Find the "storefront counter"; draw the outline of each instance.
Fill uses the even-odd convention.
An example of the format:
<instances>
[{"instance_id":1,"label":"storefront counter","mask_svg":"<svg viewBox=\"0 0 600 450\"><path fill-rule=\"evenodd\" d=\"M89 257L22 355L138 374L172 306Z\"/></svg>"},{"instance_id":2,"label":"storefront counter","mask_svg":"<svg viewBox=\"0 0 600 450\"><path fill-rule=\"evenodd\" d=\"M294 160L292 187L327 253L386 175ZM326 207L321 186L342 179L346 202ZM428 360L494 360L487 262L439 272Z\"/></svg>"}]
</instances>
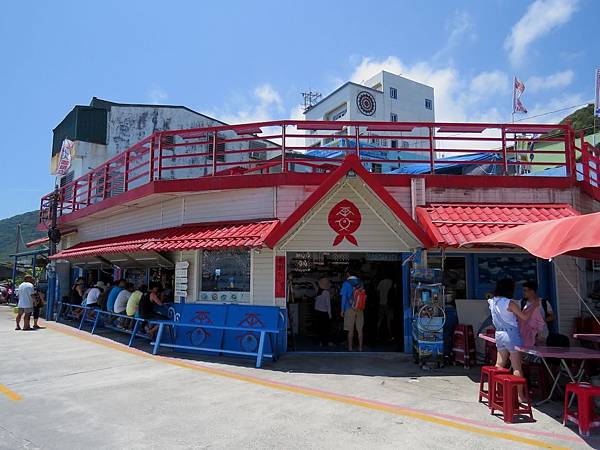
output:
<instances>
[{"instance_id":1,"label":"storefront counter","mask_svg":"<svg viewBox=\"0 0 600 450\"><path fill-rule=\"evenodd\" d=\"M171 320L183 323L198 324L197 328L180 327L175 330L175 340L177 345L196 346L206 348L223 349L250 352L255 352L258 348L260 333L249 331L241 331L210 329L202 328L202 325L239 327L260 329L265 328L276 328L281 330L276 343L272 339L268 339L265 344L265 353L281 353L286 351L287 343L287 323L285 310L274 306L261 306L230 304L213 304L201 303L195 304L173 303L162 305L166 308L166 316ZM214 352L200 352L214 355Z\"/></svg>"}]
</instances>

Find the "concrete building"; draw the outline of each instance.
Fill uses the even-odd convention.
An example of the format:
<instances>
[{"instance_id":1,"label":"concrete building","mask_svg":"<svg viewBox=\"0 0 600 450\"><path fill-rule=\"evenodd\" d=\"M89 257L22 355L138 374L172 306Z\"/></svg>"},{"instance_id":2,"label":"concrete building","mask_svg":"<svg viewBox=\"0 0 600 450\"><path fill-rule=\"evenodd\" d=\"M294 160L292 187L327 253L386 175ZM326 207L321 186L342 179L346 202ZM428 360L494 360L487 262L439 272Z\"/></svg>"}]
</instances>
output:
<instances>
[{"instance_id":1,"label":"concrete building","mask_svg":"<svg viewBox=\"0 0 600 450\"><path fill-rule=\"evenodd\" d=\"M76 105L53 131L53 140L51 168L56 168L63 139L68 138L76 143L69 173L61 178L61 187L109 160L114 158L152 134L162 131L225 126L225 123L184 106L117 103L93 97L89 106ZM212 169L212 144L180 147L181 144L191 139L212 141L212 136L191 135L180 136L166 135L160 144L165 155L180 156L186 153L194 156L178 160L177 168L168 169L173 163L165 159L162 176L173 178L189 178L209 174ZM230 130L217 133L217 159L221 162L232 163L273 157L280 152L279 146L264 140L249 141L243 146L233 143L228 144L226 149L220 138L230 138L237 135ZM225 151L242 151L250 148L253 152L243 153L229 153L225 156ZM204 167L179 168L185 166L197 166L204 164Z\"/></svg>"},{"instance_id":2,"label":"concrete building","mask_svg":"<svg viewBox=\"0 0 600 450\"><path fill-rule=\"evenodd\" d=\"M305 120L342 121L411 122L435 122L434 88L389 72L383 71L360 83L347 82L312 106L305 113ZM415 129L404 131L400 128L396 131L368 131L374 137L364 144L365 151L369 152L369 145L390 148L382 154L366 154L364 158L391 160L389 164L381 162L366 164L367 169L373 172L387 172L399 168L402 160L422 160L427 158L428 154L410 149L429 148L429 141L415 138L423 134L423 130ZM308 145L314 147L347 147L348 143L335 138L311 138L309 133ZM345 128L331 135L343 135L353 130ZM382 136L390 136L389 139ZM323 152L318 155L324 156Z\"/></svg>"}]
</instances>

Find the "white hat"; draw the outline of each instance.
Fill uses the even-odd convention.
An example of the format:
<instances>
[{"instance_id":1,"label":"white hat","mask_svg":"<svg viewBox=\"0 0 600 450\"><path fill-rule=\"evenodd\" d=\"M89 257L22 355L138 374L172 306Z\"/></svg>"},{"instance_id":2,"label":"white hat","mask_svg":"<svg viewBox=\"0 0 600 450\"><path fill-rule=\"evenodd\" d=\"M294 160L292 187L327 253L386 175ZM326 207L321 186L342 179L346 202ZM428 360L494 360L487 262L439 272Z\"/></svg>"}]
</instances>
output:
<instances>
[{"instance_id":1,"label":"white hat","mask_svg":"<svg viewBox=\"0 0 600 450\"><path fill-rule=\"evenodd\" d=\"M105 289L105 285L104 282L100 281L98 281L95 285L95 287L102 288L100 289Z\"/></svg>"}]
</instances>

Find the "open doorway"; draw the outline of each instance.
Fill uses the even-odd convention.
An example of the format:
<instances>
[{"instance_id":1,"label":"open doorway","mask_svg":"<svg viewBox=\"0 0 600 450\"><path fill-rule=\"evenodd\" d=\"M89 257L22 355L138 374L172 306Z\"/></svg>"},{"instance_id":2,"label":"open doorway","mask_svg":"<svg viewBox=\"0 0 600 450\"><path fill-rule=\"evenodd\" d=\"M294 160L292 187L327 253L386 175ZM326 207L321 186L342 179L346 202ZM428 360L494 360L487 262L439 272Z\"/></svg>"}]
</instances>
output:
<instances>
[{"instance_id":1,"label":"open doorway","mask_svg":"<svg viewBox=\"0 0 600 450\"><path fill-rule=\"evenodd\" d=\"M340 291L344 278L345 270L350 266L363 283L367 294L367 300L364 312L364 351L403 351L404 329L402 279L402 258L400 253L306 252L287 252L287 270L288 288L287 299L290 322L293 335L290 344L291 350L302 351L346 351L346 333L343 329ZM330 285L331 309L331 320L325 325L315 309L315 300L322 286ZM323 342L323 325L327 330L327 342Z\"/></svg>"}]
</instances>

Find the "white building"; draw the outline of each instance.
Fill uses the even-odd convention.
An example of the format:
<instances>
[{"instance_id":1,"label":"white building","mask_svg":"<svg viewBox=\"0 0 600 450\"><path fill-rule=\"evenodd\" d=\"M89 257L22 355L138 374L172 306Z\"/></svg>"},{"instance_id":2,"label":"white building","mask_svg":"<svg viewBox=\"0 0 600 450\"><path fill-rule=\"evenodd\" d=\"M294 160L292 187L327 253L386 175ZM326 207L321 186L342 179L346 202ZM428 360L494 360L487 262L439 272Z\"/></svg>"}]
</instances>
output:
<instances>
[{"instance_id":1,"label":"white building","mask_svg":"<svg viewBox=\"0 0 600 450\"><path fill-rule=\"evenodd\" d=\"M402 122L435 122L434 88L389 72L383 71L361 83L347 82L305 111L305 120ZM369 141L375 147L390 147L388 152L383 152L385 159L396 160L422 160L428 156L425 152L393 151L394 148L410 149L429 148L429 141L411 139L410 136L426 135L428 131L416 128L411 131L384 132L367 132L375 136L395 136L389 140L374 138ZM327 146L341 146L333 139L309 139L307 145L316 147ZM373 171L381 171L385 172L398 168L398 164L390 164L389 167L366 167ZM334 134L346 134L350 131L346 129Z\"/></svg>"},{"instance_id":2,"label":"white building","mask_svg":"<svg viewBox=\"0 0 600 450\"><path fill-rule=\"evenodd\" d=\"M69 173L61 178L61 187L85 174L90 170L110 160L157 131L205 128L218 126L227 124L183 106L116 103L93 97L89 106L76 105L53 131L52 170L56 167L60 154L61 143L65 137L75 142L74 152ZM169 178L190 178L210 174L212 167L212 157L196 155L211 152L213 144L181 147L176 145L184 142L180 137L165 136L162 145L163 154L168 155L195 154L186 160L178 159L178 166L206 164L206 167L190 169L169 169L169 160L165 161L162 176ZM217 139L217 161L231 163L258 159L262 160L280 154L280 147L266 140L253 141L242 149L242 145L228 144L227 148ZM225 150L247 150L249 144L253 153L225 154ZM198 136L190 134L189 139L212 141L212 136ZM236 133L227 131L218 134L217 138L228 138L235 137Z\"/></svg>"}]
</instances>

